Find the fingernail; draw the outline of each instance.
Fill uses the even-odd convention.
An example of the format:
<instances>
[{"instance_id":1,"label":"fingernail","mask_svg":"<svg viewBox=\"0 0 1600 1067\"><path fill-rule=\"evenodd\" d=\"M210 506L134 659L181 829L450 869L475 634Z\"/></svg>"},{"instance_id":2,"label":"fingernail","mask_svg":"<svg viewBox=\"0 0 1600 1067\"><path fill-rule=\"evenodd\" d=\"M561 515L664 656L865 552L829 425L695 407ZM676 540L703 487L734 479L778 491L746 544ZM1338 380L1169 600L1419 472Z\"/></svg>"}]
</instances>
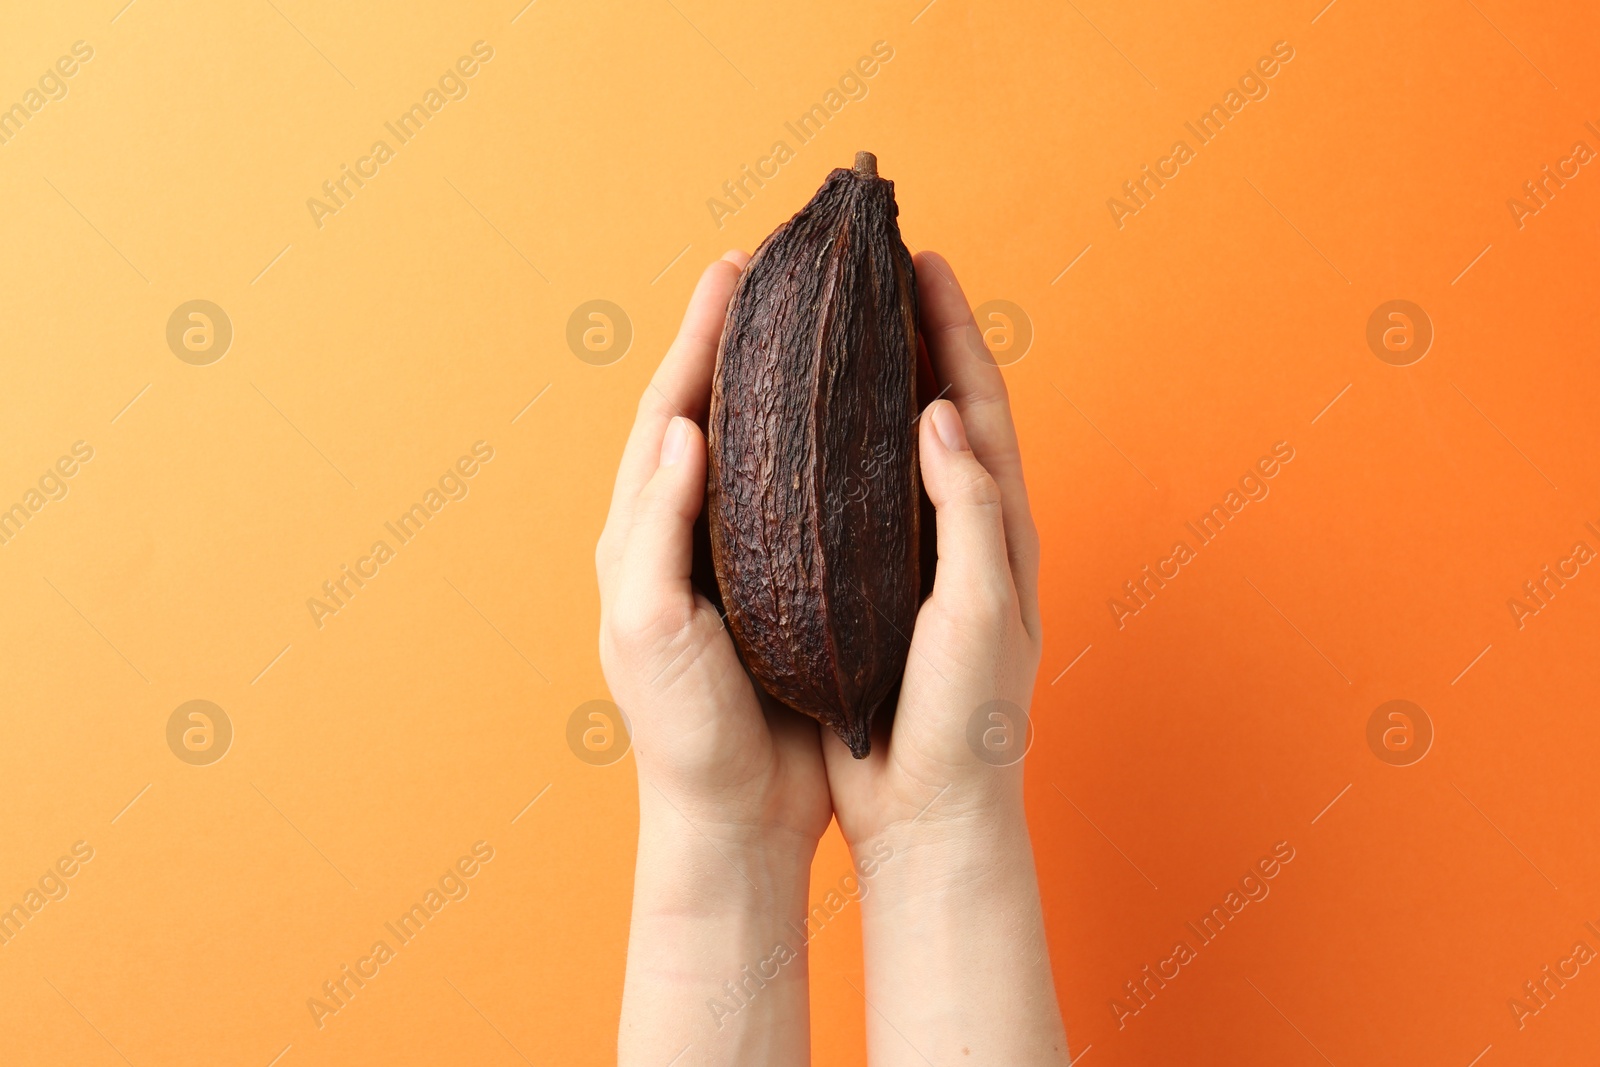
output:
<instances>
[{"instance_id":1,"label":"fingernail","mask_svg":"<svg viewBox=\"0 0 1600 1067\"><path fill-rule=\"evenodd\" d=\"M674 416L669 423L661 448L660 464L665 467L675 465L682 457L687 439L687 420L680 416Z\"/></svg>"},{"instance_id":2,"label":"fingernail","mask_svg":"<svg viewBox=\"0 0 1600 1067\"><path fill-rule=\"evenodd\" d=\"M959 452L970 450L961 419L954 405L947 401L940 400L934 403L929 413L940 441L949 450Z\"/></svg>"}]
</instances>

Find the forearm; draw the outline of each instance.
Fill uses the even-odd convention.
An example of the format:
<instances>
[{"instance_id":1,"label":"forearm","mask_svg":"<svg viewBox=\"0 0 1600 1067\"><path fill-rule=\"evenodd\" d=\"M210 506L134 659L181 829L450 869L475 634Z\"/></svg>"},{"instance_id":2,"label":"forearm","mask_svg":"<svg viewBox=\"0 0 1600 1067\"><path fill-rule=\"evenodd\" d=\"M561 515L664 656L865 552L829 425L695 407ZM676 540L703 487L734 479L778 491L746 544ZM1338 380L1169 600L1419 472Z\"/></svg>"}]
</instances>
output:
<instances>
[{"instance_id":1,"label":"forearm","mask_svg":"<svg viewBox=\"0 0 1600 1067\"><path fill-rule=\"evenodd\" d=\"M680 815L642 797L640 839L619 1040L619 1067L716 1064L784 1067L809 1063L808 973L802 929L814 842L711 840L686 824Z\"/></svg>"},{"instance_id":2,"label":"forearm","mask_svg":"<svg viewBox=\"0 0 1600 1067\"><path fill-rule=\"evenodd\" d=\"M1005 1064L1009 1067L1059 1067L1069 1060L1051 973L1034 864L1025 824L1019 812L985 828L968 828L938 837L909 837L884 863L863 906L869 1062L875 1067L913 1067L933 1063Z\"/></svg>"}]
</instances>

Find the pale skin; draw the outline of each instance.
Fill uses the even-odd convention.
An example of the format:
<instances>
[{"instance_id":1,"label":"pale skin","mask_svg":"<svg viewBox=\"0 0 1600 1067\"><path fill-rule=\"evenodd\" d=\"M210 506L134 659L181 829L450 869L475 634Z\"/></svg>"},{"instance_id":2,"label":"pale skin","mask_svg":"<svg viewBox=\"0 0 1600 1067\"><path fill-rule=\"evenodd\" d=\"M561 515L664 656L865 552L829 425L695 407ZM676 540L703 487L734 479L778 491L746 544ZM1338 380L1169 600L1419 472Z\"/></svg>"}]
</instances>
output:
<instances>
[{"instance_id":1,"label":"pale skin","mask_svg":"<svg viewBox=\"0 0 1600 1067\"><path fill-rule=\"evenodd\" d=\"M601 599L600 657L613 697L629 718L639 781L640 837L619 1042L621 1067L796 1065L810 1063L808 977L803 937L811 859L829 821L836 818L861 875L868 1061L875 1067L924 1067L927 1063L1059 1067L1069 1060L1050 967L1022 791L1022 765L996 766L977 757L966 739L974 711L997 699L1029 707L1041 650L1037 587L1039 548L1005 387L948 262L926 251L916 257L923 336L942 398L929 405L918 422L921 474L937 515L938 564L933 592L918 611L892 731L875 734L871 756L858 762L830 730L758 696L719 613L690 586L693 524L703 505L707 462L704 432L717 346L731 293L749 256L731 251L703 273L675 340L641 399L596 554ZM735 999L724 986L757 971L778 974ZM738 1010L712 1012L711 999ZM793 956L773 958L780 942Z\"/></svg>"}]
</instances>

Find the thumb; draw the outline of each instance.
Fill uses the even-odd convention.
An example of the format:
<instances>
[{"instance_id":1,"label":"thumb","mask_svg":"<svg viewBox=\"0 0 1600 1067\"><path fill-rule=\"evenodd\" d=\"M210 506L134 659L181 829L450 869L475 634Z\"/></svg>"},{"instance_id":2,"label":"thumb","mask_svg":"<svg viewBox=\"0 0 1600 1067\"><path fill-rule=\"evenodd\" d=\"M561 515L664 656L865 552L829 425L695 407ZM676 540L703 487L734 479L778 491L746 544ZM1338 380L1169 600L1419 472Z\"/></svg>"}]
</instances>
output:
<instances>
[{"instance_id":1,"label":"thumb","mask_svg":"<svg viewBox=\"0 0 1600 1067\"><path fill-rule=\"evenodd\" d=\"M693 528L705 492L705 441L698 427L688 418L677 416L671 418L661 442L659 465L638 496L619 574L621 590L662 589L688 582L692 568Z\"/></svg>"},{"instance_id":2,"label":"thumb","mask_svg":"<svg viewBox=\"0 0 1600 1067\"><path fill-rule=\"evenodd\" d=\"M950 401L938 400L929 407L921 421L919 447L923 480L929 497L935 508L938 562L933 599L949 606L968 609L1009 607L1016 600L1008 558L999 485L972 453L958 409Z\"/></svg>"}]
</instances>

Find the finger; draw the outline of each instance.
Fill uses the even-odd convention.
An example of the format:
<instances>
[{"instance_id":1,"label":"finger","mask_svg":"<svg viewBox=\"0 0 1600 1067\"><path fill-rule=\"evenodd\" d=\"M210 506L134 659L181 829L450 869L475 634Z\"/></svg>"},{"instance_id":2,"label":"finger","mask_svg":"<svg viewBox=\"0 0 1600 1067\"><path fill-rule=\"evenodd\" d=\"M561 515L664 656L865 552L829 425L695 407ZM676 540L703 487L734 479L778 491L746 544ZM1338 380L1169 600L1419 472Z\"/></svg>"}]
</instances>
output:
<instances>
[{"instance_id":1,"label":"finger","mask_svg":"<svg viewBox=\"0 0 1600 1067\"><path fill-rule=\"evenodd\" d=\"M691 297L677 335L640 399L638 416L624 453L617 489L632 496L656 468L656 451L669 418L680 415L698 422L704 418L709 400L712 373L729 302L747 256L734 250L706 268Z\"/></svg>"},{"instance_id":2,"label":"finger","mask_svg":"<svg viewBox=\"0 0 1600 1067\"><path fill-rule=\"evenodd\" d=\"M1036 632L1037 615L1038 536L1031 515L1019 449L1004 378L985 345L966 298L947 261L935 253L921 252L915 256L922 331L936 378L958 410L976 458L999 486L1011 570L1029 632Z\"/></svg>"},{"instance_id":3,"label":"finger","mask_svg":"<svg viewBox=\"0 0 1600 1067\"><path fill-rule=\"evenodd\" d=\"M660 444L668 421L676 415L696 420L703 418L709 398L715 358L728 303L748 255L735 249L705 270L692 296L678 334L641 398L636 419L620 462L608 518L597 549L597 561L603 588L621 553L621 541L626 535L634 499L658 465Z\"/></svg>"},{"instance_id":4,"label":"finger","mask_svg":"<svg viewBox=\"0 0 1600 1067\"><path fill-rule=\"evenodd\" d=\"M1007 533L1002 510L1003 491L973 452L959 410L946 399L930 405L920 429L920 455L924 485L935 508L938 557L933 599L957 607L963 617L973 618L975 626L996 622L1017 611L1018 597L1007 547Z\"/></svg>"},{"instance_id":5,"label":"finger","mask_svg":"<svg viewBox=\"0 0 1600 1067\"><path fill-rule=\"evenodd\" d=\"M619 587L631 597L643 597L646 602L693 604L693 594L689 581L692 563L693 526L705 491L705 441L698 427L688 418L671 416L658 448L659 465L637 496L618 569Z\"/></svg>"},{"instance_id":6,"label":"finger","mask_svg":"<svg viewBox=\"0 0 1600 1067\"><path fill-rule=\"evenodd\" d=\"M704 417L709 397L710 375L723 330L727 308L744 266L751 257L740 250L731 250L705 269L692 295L674 341L653 376L646 395L658 410L699 420Z\"/></svg>"}]
</instances>

